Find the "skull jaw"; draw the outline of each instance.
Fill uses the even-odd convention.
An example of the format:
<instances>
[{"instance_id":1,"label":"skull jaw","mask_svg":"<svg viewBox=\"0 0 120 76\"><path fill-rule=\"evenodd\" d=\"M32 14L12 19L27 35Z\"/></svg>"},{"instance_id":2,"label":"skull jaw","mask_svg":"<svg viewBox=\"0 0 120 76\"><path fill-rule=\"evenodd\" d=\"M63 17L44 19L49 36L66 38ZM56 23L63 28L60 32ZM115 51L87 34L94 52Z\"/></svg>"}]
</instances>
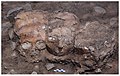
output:
<instances>
[{"instance_id":1,"label":"skull jaw","mask_svg":"<svg viewBox=\"0 0 120 76\"><path fill-rule=\"evenodd\" d=\"M42 50L38 50L40 51L35 55L31 55L32 52L29 50L24 50L20 48L19 53L20 51L20 56L21 54L24 58L25 56L26 61L29 62L33 62L31 63L36 62L38 62L43 61L45 57L44 58L44 54L46 50L47 49Z\"/></svg>"},{"instance_id":2,"label":"skull jaw","mask_svg":"<svg viewBox=\"0 0 120 76\"><path fill-rule=\"evenodd\" d=\"M41 61L44 61L45 57L44 55L43 57L43 52L39 53L38 55L34 56L29 55L25 56L27 61L29 62L33 62L31 63L36 62L37 62L37 63Z\"/></svg>"},{"instance_id":3,"label":"skull jaw","mask_svg":"<svg viewBox=\"0 0 120 76\"><path fill-rule=\"evenodd\" d=\"M48 47L47 49L49 53L54 55L55 56L60 56L58 57L67 55L72 51L73 47L69 46L71 47L65 47L61 48L55 47Z\"/></svg>"}]
</instances>

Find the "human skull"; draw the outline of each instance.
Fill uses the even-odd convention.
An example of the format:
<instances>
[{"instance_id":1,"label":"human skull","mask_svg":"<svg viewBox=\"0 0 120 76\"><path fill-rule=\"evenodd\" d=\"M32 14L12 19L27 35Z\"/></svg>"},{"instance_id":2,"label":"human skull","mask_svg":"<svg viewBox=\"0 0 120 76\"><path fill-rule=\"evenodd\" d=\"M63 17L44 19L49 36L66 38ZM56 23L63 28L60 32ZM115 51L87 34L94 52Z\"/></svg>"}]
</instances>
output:
<instances>
[{"instance_id":1,"label":"human skull","mask_svg":"<svg viewBox=\"0 0 120 76\"><path fill-rule=\"evenodd\" d=\"M45 40L46 36L45 35L45 30L42 28L46 26L48 22L46 18L47 16L46 12L43 12L33 11L31 12L23 12L19 13L16 17L16 20L15 24L14 31L19 37L20 38L19 41L20 44L18 48L19 48L19 50L20 54L26 57L27 61L32 62L36 62L40 60L41 60L42 56L41 58L43 52L44 52L46 47Z\"/></svg>"},{"instance_id":2,"label":"human skull","mask_svg":"<svg viewBox=\"0 0 120 76\"><path fill-rule=\"evenodd\" d=\"M60 27L62 28L57 28L52 30L52 32L49 32L48 36L47 39L48 37L47 41L47 45L49 49L48 50L49 52L57 56L62 56L68 54L71 50L72 52L72 50L74 46L74 32L70 31L72 30L66 27Z\"/></svg>"},{"instance_id":3,"label":"human skull","mask_svg":"<svg viewBox=\"0 0 120 76\"><path fill-rule=\"evenodd\" d=\"M48 32L48 35L46 41L47 45L49 49L47 50L52 54L53 54L57 56L62 56L67 54L71 51L73 50L74 46L75 35L75 31L79 28L79 23L78 19L74 14L67 12L61 12L57 13L54 13L51 18L49 22L47 23L49 23L49 27L53 28L49 30L51 31Z\"/></svg>"}]
</instances>

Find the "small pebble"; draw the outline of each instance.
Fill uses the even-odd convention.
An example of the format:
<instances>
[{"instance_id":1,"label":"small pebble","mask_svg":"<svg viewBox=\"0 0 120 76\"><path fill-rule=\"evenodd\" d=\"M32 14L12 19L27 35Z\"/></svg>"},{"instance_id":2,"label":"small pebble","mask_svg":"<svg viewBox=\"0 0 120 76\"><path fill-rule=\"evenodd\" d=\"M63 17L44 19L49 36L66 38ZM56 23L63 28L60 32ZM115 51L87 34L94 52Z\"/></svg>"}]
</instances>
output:
<instances>
[{"instance_id":1,"label":"small pebble","mask_svg":"<svg viewBox=\"0 0 120 76\"><path fill-rule=\"evenodd\" d=\"M90 51L93 52L95 51L93 50L95 50L93 46L89 46Z\"/></svg>"},{"instance_id":2,"label":"small pebble","mask_svg":"<svg viewBox=\"0 0 120 76\"><path fill-rule=\"evenodd\" d=\"M110 47L112 45L107 41L105 41L104 44L106 47Z\"/></svg>"},{"instance_id":3,"label":"small pebble","mask_svg":"<svg viewBox=\"0 0 120 76\"><path fill-rule=\"evenodd\" d=\"M11 69L10 72L7 73L11 74L15 74L16 73L14 69Z\"/></svg>"},{"instance_id":4,"label":"small pebble","mask_svg":"<svg viewBox=\"0 0 120 76\"><path fill-rule=\"evenodd\" d=\"M55 38L51 38L54 40L55 40Z\"/></svg>"},{"instance_id":5,"label":"small pebble","mask_svg":"<svg viewBox=\"0 0 120 76\"><path fill-rule=\"evenodd\" d=\"M40 61L35 61L38 63Z\"/></svg>"},{"instance_id":6,"label":"small pebble","mask_svg":"<svg viewBox=\"0 0 120 76\"><path fill-rule=\"evenodd\" d=\"M51 29L53 28L49 26L48 28Z\"/></svg>"},{"instance_id":7,"label":"small pebble","mask_svg":"<svg viewBox=\"0 0 120 76\"><path fill-rule=\"evenodd\" d=\"M34 71L30 74L38 74L36 73L38 72Z\"/></svg>"},{"instance_id":8,"label":"small pebble","mask_svg":"<svg viewBox=\"0 0 120 76\"><path fill-rule=\"evenodd\" d=\"M22 51L23 55L27 55L25 54L27 53L23 52Z\"/></svg>"},{"instance_id":9,"label":"small pebble","mask_svg":"<svg viewBox=\"0 0 120 76\"><path fill-rule=\"evenodd\" d=\"M39 65L35 65L34 69L35 67L35 69L39 69Z\"/></svg>"},{"instance_id":10,"label":"small pebble","mask_svg":"<svg viewBox=\"0 0 120 76\"><path fill-rule=\"evenodd\" d=\"M86 50L88 50L88 48L86 47L83 48Z\"/></svg>"},{"instance_id":11,"label":"small pebble","mask_svg":"<svg viewBox=\"0 0 120 76\"><path fill-rule=\"evenodd\" d=\"M86 22L85 26L86 28L89 24L90 26L90 22Z\"/></svg>"},{"instance_id":12,"label":"small pebble","mask_svg":"<svg viewBox=\"0 0 120 76\"><path fill-rule=\"evenodd\" d=\"M62 63L61 60L59 63L63 64Z\"/></svg>"},{"instance_id":13,"label":"small pebble","mask_svg":"<svg viewBox=\"0 0 120 76\"><path fill-rule=\"evenodd\" d=\"M87 55L84 55L84 58L87 59Z\"/></svg>"},{"instance_id":14,"label":"small pebble","mask_svg":"<svg viewBox=\"0 0 120 76\"><path fill-rule=\"evenodd\" d=\"M111 18L110 21L110 25L113 25L118 22L116 21L119 19L115 18Z\"/></svg>"},{"instance_id":15,"label":"small pebble","mask_svg":"<svg viewBox=\"0 0 120 76\"><path fill-rule=\"evenodd\" d=\"M5 67L3 68L7 70L9 68L7 66L3 66Z\"/></svg>"},{"instance_id":16,"label":"small pebble","mask_svg":"<svg viewBox=\"0 0 120 76\"><path fill-rule=\"evenodd\" d=\"M94 71L97 73L101 73L102 72L100 68L99 67L98 69Z\"/></svg>"},{"instance_id":17,"label":"small pebble","mask_svg":"<svg viewBox=\"0 0 120 76\"><path fill-rule=\"evenodd\" d=\"M51 40L54 38L50 37L47 39Z\"/></svg>"},{"instance_id":18,"label":"small pebble","mask_svg":"<svg viewBox=\"0 0 120 76\"><path fill-rule=\"evenodd\" d=\"M42 26L42 30L43 29L47 28L44 26L46 25Z\"/></svg>"},{"instance_id":19,"label":"small pebble","mask_svg":"<svg viewBox=\"0 0 120 76\"><path fill-rule=\"evenodd\" d=\"M11 56L16 57L17 56L15 51L14 51Z\"/></svg>"},{"instance_id":20,"label":"small pebble","mask_svg":"<svg viewBox=\"0 0 120 76\"><path fill-rule=\"evenodd\" d=\"M96 12L100 14L105 14L106 12L106 10L104 8L97 6L95 7L94 8L95 12Z\"/></svg>"}]
</instances>

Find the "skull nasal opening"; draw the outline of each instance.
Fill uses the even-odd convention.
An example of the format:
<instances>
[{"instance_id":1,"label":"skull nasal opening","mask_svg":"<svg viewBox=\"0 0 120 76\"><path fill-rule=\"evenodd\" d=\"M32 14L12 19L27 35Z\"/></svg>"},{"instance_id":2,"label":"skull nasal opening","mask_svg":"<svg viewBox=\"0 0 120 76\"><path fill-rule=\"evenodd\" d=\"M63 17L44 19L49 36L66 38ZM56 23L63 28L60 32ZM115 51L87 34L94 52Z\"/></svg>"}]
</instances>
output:
<instances>
[{"instance_id":1,"label":"skull nasal opening","mask_svg":"<svg viewBox=\"0 0 120 76\"><path fill-rule=\"evenodd\" d=\"M31 51L31 56L34 56L39 54L39 50L33 49Z\"/></svg>"},{"instance_id":2,"label":"skull nasal opening","mask_svg":"<svg viewBox=\"0 0 120 76\"><path fill-rule=\"evenodd\" d=\"M60 41L58 47L59 48L61 48L59 49L63 48L63 45Z\"/></svg>"}]
</instances>

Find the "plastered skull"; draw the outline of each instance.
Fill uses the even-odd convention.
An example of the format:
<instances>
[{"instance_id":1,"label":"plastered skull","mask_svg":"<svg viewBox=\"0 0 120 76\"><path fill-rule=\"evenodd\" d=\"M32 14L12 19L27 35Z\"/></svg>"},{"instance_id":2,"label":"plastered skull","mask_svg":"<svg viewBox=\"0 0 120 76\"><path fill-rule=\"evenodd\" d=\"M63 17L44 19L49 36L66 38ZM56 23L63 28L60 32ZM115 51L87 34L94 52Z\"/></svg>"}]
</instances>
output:
<instances>
[{"instance_id":1,"label":"plastered skull","mask_svg":"<svg viewBox=\"0 0 120 76\"><path fill-rule=\"evenodd\" d=\"M49 52L57 56L62 56L67 54L71 51L72 51L74 44L74 35L73 37L74 33L75 32L72 32L69 28L65 27L63 27L59 28L53 29L53 31L49 33L47 39L48 37L47 42L47 46L51 49L48 49Z\"/></svg>"},{"instance_id":2,"label":"plastered skull","mask_svg":"<svg viewBox=\"0 0 120 76\"><path fill-rule=\"evenodd\" d=\"M47 13L45 12L31 11L33 12L22 12L18 14L15 18L16 19L15 26L15 30L14 28L15 33L20 37L19 43L20 41L19 50L20 54L26 57L27 61L31 62L35 62L41 60L42 56L42 52L43 54L46 47L45 41L44 43L46 37L45 36L45 30L42 28L46 26L44 25L47 25L48 22L46 18L47 17Z\"/></svg>"},{"instance_id":3,"label":"plastered skull","mask_svg":"<svg viewBox=\"0 0 120 76\"><path fill-rule=\"evenodd\" d=\"M75 31L78 30L79 26L79 22L78 19L74 14L66 12L61 12L53 14L51 20L49 22L49 27L50 27L53 29L49 31L48 34L46 41L47 40L46 42L49 49L48 50L49 52L57 56L61 56L69 54L69 52L73 50L74 46L75 35Z\"/></svg>"}]
</instances>

